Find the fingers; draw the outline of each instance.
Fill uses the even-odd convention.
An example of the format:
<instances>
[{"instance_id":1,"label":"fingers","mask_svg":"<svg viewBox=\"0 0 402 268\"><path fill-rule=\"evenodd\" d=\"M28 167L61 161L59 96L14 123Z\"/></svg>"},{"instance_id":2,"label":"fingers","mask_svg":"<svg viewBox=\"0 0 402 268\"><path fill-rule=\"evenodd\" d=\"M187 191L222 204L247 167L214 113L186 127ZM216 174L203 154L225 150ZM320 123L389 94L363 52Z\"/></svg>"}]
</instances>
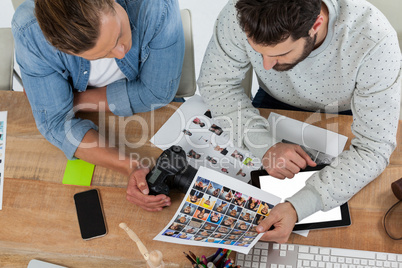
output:
<instances>
[{"instance_id":1,"label":"fingers","mask_svg":"<svg viewBox=\"0 0 402 268\"><path fill-rule=\"evenodd\" d=\"M275 206L267 217L258 225L256 230L260 233L265 232L265 234L260 238L265 241L274 241L280 243L285 243L288 239L292 231L294 226L297 221L297 216L296 212L293 207L289 202L284 202L286 203L281 203ZM272 226L276 227L272 230L269 230Z\"/></svg>"},{"instance_id":2,"label":"fingers","mask_svg":"<svg viewBox=\"0 0 402 268\"><path fill-rule=\"evenodd\" d=\"M141 207L142 208L148 211L160 211L166 206L170 206L171 202L170 198L168 196L161 194L156 196L152 195L148 195L149 193L149 189L146 180L146 175L150 170L147 168L140 168L133 171L130 175L129 180L127 188L127 192L126 199L130 202Z\"/></svg>"},{"instance_id":3,"label":"fingers","mask_svg":"<svg viewBox=\"0 0 402 268\"><path fill-rule=\"evenodd\" d=\"M301 169L305 169L307 165L312 166L316 166L316 164L302 148L298 145L292 144L279 143L269 149L263 158L263 165L266 170L270 175L280 179L293 178Z\"/></svg>"},{"instance_id":4,"label":"fingers","mask_svg":"<svg viewBox=\"0 0 402 268\"><path fill-rule=\"evenodd\" d=\"M304 165L305 166L301 168L304 169L308 166L313 166L313 167L317 165L305 151L299 146L297 146L296 149L297 153L302 157L305 162Z\"/></svg>"}]
</instances>

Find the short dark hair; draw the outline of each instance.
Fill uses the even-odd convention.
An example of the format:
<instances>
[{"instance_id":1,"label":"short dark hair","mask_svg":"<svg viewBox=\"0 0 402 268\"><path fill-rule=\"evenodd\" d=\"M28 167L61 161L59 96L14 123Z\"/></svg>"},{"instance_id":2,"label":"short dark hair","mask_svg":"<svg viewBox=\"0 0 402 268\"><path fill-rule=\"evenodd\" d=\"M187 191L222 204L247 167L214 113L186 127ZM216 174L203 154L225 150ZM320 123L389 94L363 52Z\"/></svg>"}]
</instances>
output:
<instances>
[{"instance_id":1,"label":"short dark hair","mask_svg":"<svg viewBox=\"0 0 402 268\"><path fill-rule=\"evenodd\" d=\"M114 13L114 0L35 0L35 14L41 29L46 39L57 49L66 53L70 53L79 54L95 47L100 34L101 16L110 12Z\"/></svg>"},{"instance_id":2,"label":"short dark hair","mask_svg":"<svg viewBox=\"0 0 402 268\"><path fill-rule=\"evenodd\" d=\"M309 36L309 30L311 29L320 13L322 0L239 0L236 5L238 21L242 29L254 43L267 46L275 45L284 41L290 37L294 40Z\"/></svg>"}]
</instances>

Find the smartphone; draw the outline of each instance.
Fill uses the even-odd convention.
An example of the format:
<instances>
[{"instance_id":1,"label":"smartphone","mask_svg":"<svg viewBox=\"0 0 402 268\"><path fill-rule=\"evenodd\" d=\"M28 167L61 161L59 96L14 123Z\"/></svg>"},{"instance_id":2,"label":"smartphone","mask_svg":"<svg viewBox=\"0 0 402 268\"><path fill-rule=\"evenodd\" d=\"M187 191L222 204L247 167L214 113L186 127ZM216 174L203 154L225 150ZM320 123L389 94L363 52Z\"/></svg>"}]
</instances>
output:
<instances>
[{"instance_id":1,"label":"smartphone","mask_svg":"<svg viewBox=\"0 0 402 268\"><path fill-rule=\"evenodd\" d=\"M87 191L82 192L74 194L74 198L81 235L84 240L88 240L93 238L105 236L107 232L106 225L100 199L99 193L97 189L92 189Z\"/></svg>"}]
</instances>

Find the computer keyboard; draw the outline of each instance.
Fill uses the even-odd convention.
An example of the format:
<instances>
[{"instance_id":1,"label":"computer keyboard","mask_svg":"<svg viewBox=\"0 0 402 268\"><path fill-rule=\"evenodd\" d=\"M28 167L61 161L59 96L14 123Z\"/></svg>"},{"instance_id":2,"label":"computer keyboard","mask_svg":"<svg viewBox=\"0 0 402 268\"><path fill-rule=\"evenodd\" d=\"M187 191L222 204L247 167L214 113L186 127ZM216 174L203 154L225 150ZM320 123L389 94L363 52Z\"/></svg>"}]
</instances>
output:
<instances>
[{"instance_id":1,"label":"computer keyboard","mask_svg":"<svg viewBox=\"0 0 402 268\"><path fill-rule=\"evenodd\" d=\"M282 244L262 242L257 242L253 249L246 255L238 253L236 256L236 265L241 265L242 268L299 268L304 267L335 268L376 268L381 267L402 268L402 254L398 254L378 252L324 247L290 244Z\"/></svg>"}]
</instances>

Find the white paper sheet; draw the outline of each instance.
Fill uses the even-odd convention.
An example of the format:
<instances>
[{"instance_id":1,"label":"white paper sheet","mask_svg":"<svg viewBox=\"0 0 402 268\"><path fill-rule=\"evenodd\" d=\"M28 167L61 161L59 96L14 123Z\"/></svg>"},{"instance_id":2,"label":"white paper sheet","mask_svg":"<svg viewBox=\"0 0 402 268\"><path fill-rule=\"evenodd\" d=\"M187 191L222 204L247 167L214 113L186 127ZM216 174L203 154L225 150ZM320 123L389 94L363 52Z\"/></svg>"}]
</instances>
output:
<instances>
[{"instance_id":1,"label":"white paper sheet","mask_svg":"<svg viewBox=\"0 0 402 268\"><path fill-rule=\"evenodd\" d=\"M203 166L210 168L248 183L250 179L250 172L259 168L261 164L260 160L254 156L247 150L235 147L231 144L229 131L219 129L218 123L204 114L209 110L199 95L195 95L182 104L180 108L174 113L151 139L150 141L162 150L168 149L172 145L180 145L186 153L189 164L196 168Z\"/></svg>"},{"instance_id":2,"label":"white paper sheet","mask_svg":"<svg viewBox=\"0 0 402 268\"><path fill-rule=\"evenodd\" d=\"M280 198L276 196L263 191L253 186L213 170L204 167L200 167L179 208L171 220L166 226L154 239L155 240L180 244L211 247L221 248L225 248L247 254L263 234L258 234L255 230L258 222L268 215L273 206L279 203Z\"/></svg>"},{"instance_id":3,"label":"white paper sheet","mask_svg":"<svg viewBox=\"0 0 402 268\"><path fill-rule=\"evenodd\" d=\"M343 151L348 137L331 131L284 116L271 112L268 118L272 134L278 141L287 141L301 145L313 159L313 160L317 162L321 161L322 163L317 164L328 164Z\"/></svg>"},{"instance_id":4,"label":"white paper sheet","mask_svg":"<svg viewBox=\"0 0 402 268\"><path fill-rule=\"evenodd\" d=\"M269 193L273 193L281 198L283 202L287 198L291 196L304 187L306 180L313 174L318 171L313 171L309 172L301 172L295 175L295 177L291 179L280 180L269 175L260 177L260 183L261 189ZM300 221L299 224L320 222L340 220L342 219L340 208L341 207L337 207L326 212L319 211Z\"/></svg>"},{"instance_id":5,"label":"white paper sheet","mask_svg":"<svg viewBox=\"0 0 402 268\"><path fill-rule=\"evenodd\" d=\"M4 165L5 155L6 137L7 117L7 111L3 111L1 112L0 113L0 210L2 210L3 195L4 179L4 169L5 171Z\"/></svg>"}]
</instances>

